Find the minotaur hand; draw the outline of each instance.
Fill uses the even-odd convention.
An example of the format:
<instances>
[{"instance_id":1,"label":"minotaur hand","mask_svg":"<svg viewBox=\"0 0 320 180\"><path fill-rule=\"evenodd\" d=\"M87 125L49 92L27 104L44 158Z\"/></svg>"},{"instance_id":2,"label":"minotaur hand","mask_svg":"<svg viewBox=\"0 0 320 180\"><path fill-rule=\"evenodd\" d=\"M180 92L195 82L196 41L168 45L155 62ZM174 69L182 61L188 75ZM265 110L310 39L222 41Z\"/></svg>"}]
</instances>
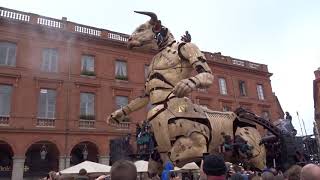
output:
<instances>
[{"instance_id":1,"label":"minotaur hand","mask_svg":"<svg viewBox=\"0 0 320 180\"><path fill-rule=\"evenodd\" d=\"M184 97L191 92L192 92L192 90L196 89L196 85L191 81L188 79L184 79L182 80L176 84L176 85L173 90L173 93L178 97Z\"/></svg>"},{"instance_id":2,"label":"minotaur hand","mask_svg":"<svg viewBox=\"0 0 320 180\"><path fill-rule=\"evenodd\" d=\"M107 119L106 121L109 125L109 123L117 123L117 124L124 120L126 115L124 113L122 110L123 109L119 109L114 112L112 113L111 114Z\"/></svg>"}]
</instances>

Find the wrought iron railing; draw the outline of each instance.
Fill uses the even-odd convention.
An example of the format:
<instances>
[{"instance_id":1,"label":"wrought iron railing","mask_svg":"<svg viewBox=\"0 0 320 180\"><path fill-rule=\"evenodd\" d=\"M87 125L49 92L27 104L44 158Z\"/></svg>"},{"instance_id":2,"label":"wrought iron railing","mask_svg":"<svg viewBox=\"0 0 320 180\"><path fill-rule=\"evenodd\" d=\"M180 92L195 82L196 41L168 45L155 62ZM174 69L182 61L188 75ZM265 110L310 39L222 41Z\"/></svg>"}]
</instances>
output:
<instances>
[{"instance_id":1,"label":"wrought iron railing","mask_svg":"<svg viewBox=\"0 0 320 180\"><path fill-rule=\"evenodd\" d=\"M40 127L55 127L55 119L40 118L37 119L37 125L35 126Z\"/></svg>"},{"instance_id":2,"label":"wrought iron railing","mask_svg":"<svg viewBox=\"0 0 320 180\"><path fill-rule=\"evenodd\" d=\"M95 120L90 120L80 119L79 122L79 128L82 129L91 129L95 128Z\"/></svg>"},{"instance_id":3,"label":"wrought iron railing","mask_svg":"<svg viewBox=\"0 0 320 180\"><path fill-rule=\"evenodd\" d=\"M0 115L0 126L9 126L9 116L6 116Z\"/></svg>"},{"instance_id":4,"label":"wrought iron railing","mask_svg":"<svg viewBox=\"0 0 320 180\"><path fill-rule=\"evenodd\" d=\"M120 123L112 123L111 126L113 126L115 129L120 130L128 130L130 127L130 122L122 122Z\"/></svg>"}]
</instances>

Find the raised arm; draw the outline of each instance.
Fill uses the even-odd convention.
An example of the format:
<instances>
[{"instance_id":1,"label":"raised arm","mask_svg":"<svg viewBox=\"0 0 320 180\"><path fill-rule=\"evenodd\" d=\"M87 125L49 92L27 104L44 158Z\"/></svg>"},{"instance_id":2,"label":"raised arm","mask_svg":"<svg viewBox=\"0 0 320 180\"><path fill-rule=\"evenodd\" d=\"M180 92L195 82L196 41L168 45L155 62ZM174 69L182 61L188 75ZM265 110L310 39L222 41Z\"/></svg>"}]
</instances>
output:
<instances>
[{"instance_id":1,"label":"raised arm","mask_svg":"<svg viewBox=\"0 0 320 180\"><path fill-rule=\"evenodd\" d=\"M120 109L119 109L114 112L107 118L107 121L108 123L111 122L109 121L118 123L124 120L126 116L130 114L132 112L140 109L144 107L148 104L149 100L149 96L150 95L146 94L145 95L138 97L131 101L125 106Z\"/></svg>"},{"instance_id":2,"label":"raised arm","mask_svg":"<svg viewBox=\"0 0 320 180\"><path fill-rule=\"evenodd\" d=\"M189 61L190 63L196 71L197 75L189 77L191 78L181 80L175 87L174 90L174 94L179 97L183 97L185 96L193 90L197 88L208 88L212 83L214 78L212 74L212 72L209 66L206 61L206 59L204 55L196 45L192 43L185 43L179 48L180 58L182 58Z\"/></svg>"}]
</instances>

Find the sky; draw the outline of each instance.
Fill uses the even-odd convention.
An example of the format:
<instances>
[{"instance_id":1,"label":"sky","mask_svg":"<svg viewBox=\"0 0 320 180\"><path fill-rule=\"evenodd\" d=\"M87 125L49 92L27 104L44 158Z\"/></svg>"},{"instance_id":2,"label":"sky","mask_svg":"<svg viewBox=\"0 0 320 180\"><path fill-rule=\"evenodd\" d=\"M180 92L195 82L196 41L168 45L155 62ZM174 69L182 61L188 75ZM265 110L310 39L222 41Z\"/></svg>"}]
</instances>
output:
<instances>
[{"instance_id":1,"label":"sky","mask_svg":"<svg viewBox=\"0 0 320 180\"><path fill-rule=\"evenodd\" d=\"M296 112L299 111L300 119L304 120L308 135L312 133L314 117L313 96L313 89L314 71L320 67L320 1L316 0L201 0L194 1L183 0L92 0L88 1L78 0L0 0L0 6L59 19L66 16L69 21L119 32L129 34L139 25L149 19L144 16L135 14L134 10L155 12L164 25L168 27L178 40L187 29L192 36L192 41L199 46L201 50L212 52L220 52L224 55L268 65L269 71L274 74L271 78L272 87L280 102L284 111L290 112L293 117L293 123L298 131L298 135L302 134L300 129L299 122Z\"/></svg>"}]
</instances>

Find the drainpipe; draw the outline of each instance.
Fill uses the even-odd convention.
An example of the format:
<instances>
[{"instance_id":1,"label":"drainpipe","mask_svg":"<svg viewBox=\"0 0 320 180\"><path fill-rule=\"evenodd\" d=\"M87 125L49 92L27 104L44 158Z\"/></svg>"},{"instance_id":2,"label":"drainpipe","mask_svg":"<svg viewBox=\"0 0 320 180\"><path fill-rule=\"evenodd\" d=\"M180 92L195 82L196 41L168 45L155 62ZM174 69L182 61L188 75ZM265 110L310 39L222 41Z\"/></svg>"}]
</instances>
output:
<instances>
[{"instance_id":1,"label":"drainpipe","mask_svg":"<svg viewBox=\"0 0 320 180\"><path fill-rule=\"evenodd\" d=\"M68 66L68 81L64 84L66 84L67 91L66 104L65 124L65 144L64 151L65 155L64 160L64 165L65 169L67 165L67 160L69 160L68 149L68 141L69 129L70 113L69 115L70 107L69 108L70 100L70 88L69 83L71 83L71 59L70 52L71 40L69 39L68 38L67 43L66 54ZM65 27L64 27L66 30L67 23L67 19L65 18L63 18ZM70 164L69 162L68 164Z\"/></svg>"},{"instance_id":2,"label":"drainpipe","mask_svg":"<svg viewBox=\"0 0 320 180\"><path fill-rule=\"evenodd\" d=\"M234 84L234 79L232 75L231 76L232 83L233 91L233 95L235 102L236 106L238 102L238 100L237 102L236 91Z\"/></svg>"}]
</instances>

